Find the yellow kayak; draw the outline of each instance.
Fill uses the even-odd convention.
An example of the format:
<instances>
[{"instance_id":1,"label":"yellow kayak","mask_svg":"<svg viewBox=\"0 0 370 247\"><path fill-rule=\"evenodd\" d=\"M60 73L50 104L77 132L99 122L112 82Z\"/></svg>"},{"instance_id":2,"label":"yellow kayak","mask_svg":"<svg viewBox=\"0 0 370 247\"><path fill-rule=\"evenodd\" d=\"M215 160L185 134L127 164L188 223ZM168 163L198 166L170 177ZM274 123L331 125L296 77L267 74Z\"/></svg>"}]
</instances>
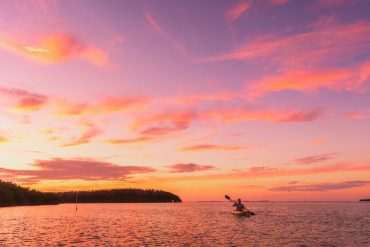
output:
<instances>
[{"instance_id":1,"label":"yellow kayak","mask_svg":"<svg viewBox=\"0 0 370 247\"><path fill-rule=\"evenodd\" d=\"M232 210L231 214L232 213L234 215L239 216L250 217L252 215L250 211L244 211Z\"/></svg>"}]
</instances>

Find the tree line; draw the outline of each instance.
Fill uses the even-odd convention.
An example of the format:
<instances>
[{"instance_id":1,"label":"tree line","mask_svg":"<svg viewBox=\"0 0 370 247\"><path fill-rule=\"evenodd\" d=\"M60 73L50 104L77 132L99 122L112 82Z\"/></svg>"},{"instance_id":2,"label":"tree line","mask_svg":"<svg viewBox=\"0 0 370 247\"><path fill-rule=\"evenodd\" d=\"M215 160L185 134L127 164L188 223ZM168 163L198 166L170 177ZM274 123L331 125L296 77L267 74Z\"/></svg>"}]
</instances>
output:
<instances>
[{"instance_id":1,"label":"tree line","mask_svg":"<svg viewBox=\"0 0 370 247\"><path fill-rule=\"evenodd\" d=\"M124 189L112 189L89 191L81 191L57 192L42 192L17 185L11 182L0 181L0 206L36 205L45 205L65 203L72 203L76 202L76 194L78 203L132 203L175 202L181 202L181 198L172 193L160 190L147 189L146 190L130 188Z\"/></svg>"},{"instance_id":2,"label":"tree line","mask_svg":"<svg viewBox=\"0 0 370 247\"><path fill-rule=\"evenodd\" d=\"M55 204L59 204L60 200L57 194L53 193L40 192L35 190L20 186L10 182L5 182L0 180L0 206L5 206L28 205L40 205Z\"/></svg>"},{"instance_id":3,"label":"tree line","mask_svg":"<svg viewBox=\"0 0 370 247\"><path fill-rule=\"evenodd\" d=\"M91 191L65 192L60 193L60 198L61 202L66 203L72 203L76 201L76 194L78 203L135 203L158 202L181 202L181 199L176 195L172 193L160 190L156 190L150 189L146 190L129 188L127 189L112 189Z\"/></svg>"}]
</instances>

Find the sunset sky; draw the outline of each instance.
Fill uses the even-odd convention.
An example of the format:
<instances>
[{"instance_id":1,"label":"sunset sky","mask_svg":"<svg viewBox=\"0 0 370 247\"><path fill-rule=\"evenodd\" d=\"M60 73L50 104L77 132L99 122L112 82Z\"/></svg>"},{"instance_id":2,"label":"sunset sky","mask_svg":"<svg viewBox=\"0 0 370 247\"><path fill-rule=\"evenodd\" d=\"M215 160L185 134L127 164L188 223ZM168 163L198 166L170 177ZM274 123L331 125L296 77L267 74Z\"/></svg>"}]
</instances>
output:
<instances>
[{"instance_id":1,"label":"sunset sky","mask_svg":"<svg viewBox=\"0 0 370 247\"><path fill-rule=\"evenodd\" d=\"M176 193L184 200L223 200L224 194L249 200L356 200L370 196L370 0L319 0L173 1L169 0L143 1L95 0L31 1L0 0L0 178L45 191L56 191L130 187L162 189Z\"/></svg>"}]
</instances>

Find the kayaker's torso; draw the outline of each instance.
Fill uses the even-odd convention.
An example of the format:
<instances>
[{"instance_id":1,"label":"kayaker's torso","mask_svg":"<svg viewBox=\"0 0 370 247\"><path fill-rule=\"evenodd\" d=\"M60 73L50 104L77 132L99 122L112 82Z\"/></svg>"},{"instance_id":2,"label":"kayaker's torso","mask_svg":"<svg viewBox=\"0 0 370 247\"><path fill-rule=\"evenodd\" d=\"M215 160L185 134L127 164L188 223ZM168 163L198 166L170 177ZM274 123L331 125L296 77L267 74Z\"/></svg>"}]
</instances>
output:
<instances>
[{"instance_id":1,"label":"kayaker's torso","mask_svg":"<svg viewBox=\"0 0 370 247\"><path fill-rule=\"evenodd\" d=\"M235 202L233 206L235 206L237 211L244 211L242 210L246 209L244 205L240 202L236 202L236 204Z\"/></svg>"}]
</instances>

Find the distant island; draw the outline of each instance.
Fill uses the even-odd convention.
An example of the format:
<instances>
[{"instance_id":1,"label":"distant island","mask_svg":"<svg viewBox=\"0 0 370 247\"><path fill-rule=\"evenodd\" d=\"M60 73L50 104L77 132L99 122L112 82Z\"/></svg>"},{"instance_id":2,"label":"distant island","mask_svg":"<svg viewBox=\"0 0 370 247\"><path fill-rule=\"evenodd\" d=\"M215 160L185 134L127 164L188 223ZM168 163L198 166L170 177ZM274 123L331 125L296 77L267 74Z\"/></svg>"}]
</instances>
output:
<instances>
[{"instance_id":1,"label":"distant island","mask_svg":"<svg viewBox=\"0 0 370 247\"><path fill-rule=\"evenodd\" d=\"M358 201L362 202L360 201L369 201L370 203L370 199L361 199Z\"/></svg>"},{"instance_id":2,"label":"distant island","mask_svg":"<svg viewBox=\"0 0 370 247\"><path fill-rule=\"evenodd\" d=\"M55 205L63 203L75 203L77 194L78 203L154 203L177 202L181 202L181 198L172 193L160 190L124 189L97 190L93 191L73 191L56 193L48 192L42 192L17 185L11 182L5 182L0 180L0 207L11 206L42 205Z\"/></svg>"}]
</instances>

